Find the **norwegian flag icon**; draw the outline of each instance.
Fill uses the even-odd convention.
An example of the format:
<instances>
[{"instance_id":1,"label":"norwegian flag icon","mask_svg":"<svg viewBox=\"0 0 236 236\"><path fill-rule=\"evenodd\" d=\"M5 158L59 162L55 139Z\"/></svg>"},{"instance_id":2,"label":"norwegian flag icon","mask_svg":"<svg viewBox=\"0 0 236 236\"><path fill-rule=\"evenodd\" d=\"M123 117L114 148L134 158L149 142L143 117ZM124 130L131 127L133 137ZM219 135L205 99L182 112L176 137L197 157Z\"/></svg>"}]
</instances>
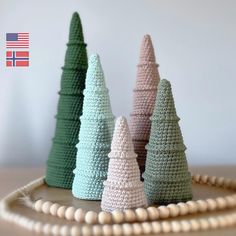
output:
<instances>
[{"instance_id":1,"label":"norwegian flag icon","mask_svg":"<svg viewBox=\"0 0 236 236\"><path fill-rule=\"evenodd\" d=\"M27 51L7 51L6 54L6 66L9 67L28 67L29 65L29 52Z\"/></svg>"}]
</instances>

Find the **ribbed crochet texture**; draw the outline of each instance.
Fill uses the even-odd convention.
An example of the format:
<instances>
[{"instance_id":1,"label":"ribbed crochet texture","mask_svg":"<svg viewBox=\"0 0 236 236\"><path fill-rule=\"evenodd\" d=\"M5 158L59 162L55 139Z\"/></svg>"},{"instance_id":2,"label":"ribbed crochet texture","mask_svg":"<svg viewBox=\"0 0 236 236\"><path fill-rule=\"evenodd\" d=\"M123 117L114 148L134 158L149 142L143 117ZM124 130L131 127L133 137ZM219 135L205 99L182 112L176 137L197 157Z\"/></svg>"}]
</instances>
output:
<instances>
[{"instance_id":1,"label":"ribbed crochet texture","mask_svg":"<svg viewBox=\"0 0 236 236\"><path fill-rule=\"evenodd\" d=\"M67 45L67 49L65 57L65 62L61 79L61 89L59 93L60 96L58 104L58 109L56 117L57 120L55 134L47 163L46 182L49 186L71 189L72 188L73 174L73 169L75 168L76 158L76 145L78 142L78 137L80 126L80 122L79 118L82 113L83 96L87 67L87 58L86 45L84 42L82 27L80 18L78 14L74 12L70 25L69 41Z\"/></svg>"},{"instance_id":2,"label":"ribbed crochet texture","mask_svg":"<svg viewBox=\"0 0 236 236\"><path fill-rule=\"evenodd\" d=\"M122 210L130 208L142 207L147 205L147 201L144 193L143 184L140 180L140 174L138 164L136 159L138 154L135 154L130 132L128 126L126 119L123 117L119 117L116 122L115 128L112 141L111 151L108 156L110 157L108 172L108 176L106 181L104 181L104 189L102 197L101 208L105 211Z\"/></svg>"},{"instance_id":3,"label":"ribbed crochet texture","mask_svg":"<svg viewBox=\"0 0 236 236\"><path fill-rule=\"evenodd\" d=\"M191 183L191 177L189 172L185 152L186 148L183 142L183 139L178 122L180 118L177 116L170 82L166 80L161 80L159 84L158 89L154 112L153 112L150 138L149 142L146 146L147 152L146 169L143 175L144 179L144 187L148 200L149 204L162 204L175 203L189 200L192 198Z\"/></svg>"},{"instance_id":4,"label":"ribbed crochet texture","mask_svg":"<svg viewBox=\"0 0 236 236\"><path fill-rule=\"evenodd\" d=\"M138 65L137 72L137 78L135 87L134 92L133 110L131 114L131 133L135 151L138 155L138 158L137 158L141 174L145 171L146 152L145 146L148 142L150 133L151 123L150 118L153 112L156 96L157 90L157 86L160 80L159 72L158 71L153 47L150 35L145 35L142 42L141 46L140 55L140 61Z\"/></svg>"},{"instance_id":5,"label":"ribbed crochet texture","mask_svg":"<svg viewBox=\"0 0 236 236\"><path fill-rule=\"evenodd\" d=\"M100 61L99 56L95 54L90 57L86 80L86 84L84 92L83 114L81 117L81 126L79 134L79 142L77 146L78 150L77 155L76 168L74 171L75 176L74 178L72 190L74 196L81 199L100 200L102 196L103 186L103 181L107 178L108 160L108 153L110 152L110 148L114 126L114 117L112 113L108 91L105 84L104 76Z\"/></svg>"}]
</instances>

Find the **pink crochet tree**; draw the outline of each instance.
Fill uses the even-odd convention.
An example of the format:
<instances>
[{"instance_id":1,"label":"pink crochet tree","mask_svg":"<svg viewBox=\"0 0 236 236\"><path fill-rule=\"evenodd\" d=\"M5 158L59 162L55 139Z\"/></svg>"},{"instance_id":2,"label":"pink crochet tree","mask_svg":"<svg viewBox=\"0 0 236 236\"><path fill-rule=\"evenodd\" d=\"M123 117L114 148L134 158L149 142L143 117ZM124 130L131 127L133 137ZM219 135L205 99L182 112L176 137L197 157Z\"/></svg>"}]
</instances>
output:
<instances>
[{"instance_id":1,"label":"pink crochet tree","mask_svg":"<svg viewBox=\"0 0 236 236\"><path fill-rule=\"evenodd\" d=\"M140 174L138 164L136 159L137 155L135 154L129 129L126 119L123 117L119 117L116 122L116 123L111 146L111 151L108 156L110 158L108 170L108 176L106 181L104 181L104 188L101 205L102 210L107 211L112 211L116 209L121 210L131 208L142 207L147 205L146 197L144 193L143 184L140 180Z\"/></svg>"},{"instance_id":2,"label":"pink crochet tree","mask_svg":"<svg viewBox=\"0 0 236 236\"><path fill-rule=\"evenodd\" d=\"M135 152L139 156L137 158L141 174L145 171L145 165L147 150L146 152L145 145L148 143L149 139L151 124L150 118L152 115L154 108L157 90L157 86L160 80L160 78L156 62L154 51L150 35L145 35L142 42L141 46L140 55L140 61L138 65L136 85L134 91L134 95L133 110L131 114L131 133Z\"/></svg>"}]
</instances>

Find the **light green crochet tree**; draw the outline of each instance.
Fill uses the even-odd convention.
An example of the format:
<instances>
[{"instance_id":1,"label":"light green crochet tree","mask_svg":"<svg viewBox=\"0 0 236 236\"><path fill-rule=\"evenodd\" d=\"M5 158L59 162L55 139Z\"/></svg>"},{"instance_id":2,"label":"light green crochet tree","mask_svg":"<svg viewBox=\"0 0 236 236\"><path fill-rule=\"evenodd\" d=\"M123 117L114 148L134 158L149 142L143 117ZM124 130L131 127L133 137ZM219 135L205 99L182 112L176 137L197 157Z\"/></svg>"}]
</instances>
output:
<instances>
[{"instance_id":1,"label":"light green crochet tree","mask_svg":"<svg viewBox=\"0 0 236 236\"><path fill-rule=\"evenodd\" d=\"M74 13L71 20L69 38L69 42L67 45L67 49L65 57L65 62L61 79L61 89L59 93L60 96L58 104L58 110L56 118L57 120L55 135L53 141L47 164L46 179L46 183L50 186L70 189L72 188L73 174L73 169L75 168L76 156L76 145L78 142L78 137L80 126L80 121L79 119L82 113L83 95L83 91L85 86L85 82L87 67L87 58L86 45L84 42L82 27L80 18L78 13Z\"/></svg>"},{"instance_id":2,"label":"light green crochet tree","mask_svg":"<svg viewBox=\"0 0 236 236\"><path fill-rule=\"evenodd\" d=\"M184 144L180 128L178 123L179 119L176 113L170 82L166 80L161 80L158 87L156 102L152 118L151 132L149 142L146 146L147 152L146 169L144 175L144 187L146 195L150 204L162 204L175 203L192 199L191 182L191 176L189 172L185 152L186 148Z\"/></svg>"},{"instance_id":3,"label":"light green crochet tree","mask_svg":"<svg viewBox=\"0 0 236 236\"><path fill-rule=\"evenodd\" d=\"M86 80L86 84L84 92L83 114L81 117L81 126L79 134L79 142L77 146L77 157L76 168L74 171L75 176L73 183L72 192L74 196L81 199L100 200L102 196L103 188L103 182L107 179L108 163L108 154L110 150L111 143L114 126L114 117L112 113L108 91L105 84L104 76L100 61L99 56L95 54L90 57Z\"/></svg>"}]
</instances>

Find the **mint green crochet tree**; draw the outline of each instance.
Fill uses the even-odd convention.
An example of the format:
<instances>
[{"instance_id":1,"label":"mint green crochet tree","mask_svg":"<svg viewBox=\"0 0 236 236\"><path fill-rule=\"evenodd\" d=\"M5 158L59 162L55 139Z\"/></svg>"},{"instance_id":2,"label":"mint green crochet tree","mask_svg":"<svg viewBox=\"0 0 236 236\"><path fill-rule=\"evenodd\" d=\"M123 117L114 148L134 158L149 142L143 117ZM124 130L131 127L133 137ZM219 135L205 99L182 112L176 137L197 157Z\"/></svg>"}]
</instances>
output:
<instances>
[{"instance_id":1,"label":"mint green crochet tree","mask_svg":"<svg viewBox=\"0 0 236 236\"><path fill-rule=\"evenodd\" d=\"M146 195L150 204L162 204L175 203L192 199L191 182L191 176L189 172L185 152L186 148L183 142L183 139L178 122L180 118L177 116L170 82L166 80L161 80L158 87L157 96L154 111L151 119L152 123L151 128L151 132L149 142L146 146L147 152L146 169L143 175L144 179L144 187Z\"/></svg>"},{"instance_id":2,"label":"mint green crochet tree","mask_svg":"<svg viewBox=\"0 0 236 236\"><path fill-rule=\"evenodd\" d=\"M76 145L78 142L78 136L80 128L80 117L82 113L83 95L83 91L85 86L85 82L87 67L87 58L86 45L84 42L83 32L80 18L78 13L74 13L71 22L70 27L69 40L65 57L65 62L61 79L61 89L59 93L60 96L58 104L58 110L56 118L57 120L55 134L52 145L47 164L46 179L46 183L50 186L70 189L72 188L73 174L73 169L75 168L76 158Z\"/></svg>"},{"instance_id":3,"label":"mint green crochet tree","mask_svg":"<svg viewBox=\"0 0 236 236\"><path fill-rule=\"evenodd\" d=\"M81 128L79 134L79 142L77 146L77 155L76 168L74 171L75 175L72 188L72 192L74 196L81 199L100 200L102 196L103 188L103 182L107 179L108 163L108 153L110 152L110 148L114 126L114 117L112 113L108 91L105 84L104 76L100 61L99 56L95 54L90 57L86 80L86 84L84 92L83 114L81 117Z\"/></svg>"}]
</instances>

